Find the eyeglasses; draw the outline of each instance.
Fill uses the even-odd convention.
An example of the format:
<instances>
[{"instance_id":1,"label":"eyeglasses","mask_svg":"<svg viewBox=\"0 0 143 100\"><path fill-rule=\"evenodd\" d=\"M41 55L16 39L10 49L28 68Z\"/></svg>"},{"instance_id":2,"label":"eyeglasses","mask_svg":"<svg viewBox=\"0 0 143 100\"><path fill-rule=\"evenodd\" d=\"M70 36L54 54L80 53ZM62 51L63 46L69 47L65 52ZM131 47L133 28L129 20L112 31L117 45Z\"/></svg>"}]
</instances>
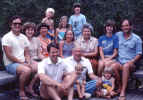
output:
<instances>
[{"instance_id":1,"label":"eyeglasses","mask_svg":"<svg viewBox=\"0 0 143 100\"><path fill-rule=\"evenodd\" d=\"M12 23L14 26L19 25L20 25L21 27L22 23Z\"/></svg>"}]
</instances>

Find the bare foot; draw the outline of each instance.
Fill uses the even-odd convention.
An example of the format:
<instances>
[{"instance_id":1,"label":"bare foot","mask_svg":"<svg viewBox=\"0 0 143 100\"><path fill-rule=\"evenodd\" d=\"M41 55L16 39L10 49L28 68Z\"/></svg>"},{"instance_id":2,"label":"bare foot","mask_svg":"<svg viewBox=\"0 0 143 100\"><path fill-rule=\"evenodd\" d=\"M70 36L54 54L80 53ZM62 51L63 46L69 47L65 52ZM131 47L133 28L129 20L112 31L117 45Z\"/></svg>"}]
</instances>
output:
<instances>
[{"instance_id":1,"label":"bare foot","mask_svg":"<svg viewBox=\"0 0 143 100\"><path fill-rule=\"evenodd\" d=\"M26 92L27 92L34 97L37 97L38 96L34 91L32 88L27 87L25 88Z\"/></svg>"},{"instance_id":2,"label":"bare foot","mask_svg":"<svg viewBox=\"0 0 143 100\"><path fill-rule=\"evenodd\" d=\"M19 94L20 100L28 100L30 99L26 96L24 91L20 91Z\"/></svg>"}]
</instances>

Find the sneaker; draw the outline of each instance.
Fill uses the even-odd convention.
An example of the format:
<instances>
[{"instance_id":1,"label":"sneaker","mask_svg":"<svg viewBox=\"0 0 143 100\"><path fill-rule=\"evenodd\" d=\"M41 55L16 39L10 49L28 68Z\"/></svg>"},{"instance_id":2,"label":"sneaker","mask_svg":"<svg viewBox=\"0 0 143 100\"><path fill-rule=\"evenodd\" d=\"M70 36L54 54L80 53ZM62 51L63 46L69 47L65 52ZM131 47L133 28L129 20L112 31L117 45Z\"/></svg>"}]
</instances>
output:
<instances>
[{"instance_id":1,"label":"sneaker","mask_svg":"<svg viewBox=\"0 0 143 100\"><path fill-rule=\"evenodd\" d=\"M90 98L92 95L89 93L85 93L84 95L86 99Z\"/></svg>"}]
</instances>

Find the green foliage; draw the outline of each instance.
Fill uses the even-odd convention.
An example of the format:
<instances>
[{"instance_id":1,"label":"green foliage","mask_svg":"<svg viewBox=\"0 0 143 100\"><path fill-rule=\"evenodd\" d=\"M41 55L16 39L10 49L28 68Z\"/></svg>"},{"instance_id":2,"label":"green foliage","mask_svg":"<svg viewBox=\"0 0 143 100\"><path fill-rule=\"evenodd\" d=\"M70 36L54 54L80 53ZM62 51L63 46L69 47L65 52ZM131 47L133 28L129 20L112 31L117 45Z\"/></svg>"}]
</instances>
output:
<instances>
[{"instance_id":1,"label":"green foliage","mask_svg":"<svg viewBox=\"0 0 143 100\"><path fill-rule=\"evenodd\" d=\"M44 16L44 11L49 7L53 7L56 11L55 16L54 20L55 18L56 27L57 25L60 17L64 15L67 15L68 17L73 14L72 7L73 3L76 2L80 2L82 6L82 10L81 12L86 15L88 22L92 24L94 26L95 32L93 35L98 36L102 34L103 34L103 26L105 21L110 18L110 19L114 19L116 22L118 31L120 29L119 25L121 20L124 18L128 17L132 19L134 24L135 24L134 29L134 31L141 35L143 31L142 27L143 23L143 12L142 14L143 8L143 0L0 0L0 10L1 14L0 19L0 30L1 36L5 33L9 31L8 21L11 16L15 15L19 15L23 17L24 19L24 21L32 21L36 23L39 23Z\"/></svg>"}]
</instances>

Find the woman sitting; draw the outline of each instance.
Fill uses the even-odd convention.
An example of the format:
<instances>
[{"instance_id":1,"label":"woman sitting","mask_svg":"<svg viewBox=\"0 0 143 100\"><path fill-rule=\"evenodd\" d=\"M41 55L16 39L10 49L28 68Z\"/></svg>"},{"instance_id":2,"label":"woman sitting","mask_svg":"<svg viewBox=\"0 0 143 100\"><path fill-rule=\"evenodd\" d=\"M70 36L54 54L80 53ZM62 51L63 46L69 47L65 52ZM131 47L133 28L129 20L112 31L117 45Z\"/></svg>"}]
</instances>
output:
<instances>
[{"instance_id":1,"label":"woman sitting","mask_svg":"<svg viewBox=\"0 0 143 100\"><path fill-rule=\"evenodd\" d=\"M62 41L60 41L59 50L60 48L60 55L63 59L64 58L68 57L72 55L72 48L74 48L74 32L73 34L72 30L67 30L66 35L65 33L64 40Z\"/></svg>"}]
</instances>

